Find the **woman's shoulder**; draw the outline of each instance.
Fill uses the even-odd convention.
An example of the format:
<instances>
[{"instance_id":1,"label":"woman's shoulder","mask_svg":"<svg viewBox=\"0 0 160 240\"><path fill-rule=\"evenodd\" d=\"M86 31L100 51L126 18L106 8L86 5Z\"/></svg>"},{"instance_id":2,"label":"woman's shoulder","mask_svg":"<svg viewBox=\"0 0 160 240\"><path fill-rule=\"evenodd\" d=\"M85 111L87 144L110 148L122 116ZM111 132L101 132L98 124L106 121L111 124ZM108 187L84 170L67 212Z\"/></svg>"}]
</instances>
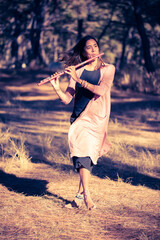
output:
<instances>
[{"instance_id":1,"label":"woman's shoulder","mask_svg":"<svg viewBox=\"0 0 160 240\"><path fill-rule=\"evenodd\" d=\"M104 72L107 71L111 71L115 72L115 66L113 64L105 63L104 63L103 67L100 69Z\"/></svg>"},{"instance_id":2,"label":"woman's shoulder","mask_svg":"<svg viewBox=\"0 0 160 240\"><path fill-rule=\"evenodd\" d=\"M104 62L103 68L107 69L110 68L114 68L115 70L115 66L113 64L105 63Z\"/></svg>"}]
</instances>

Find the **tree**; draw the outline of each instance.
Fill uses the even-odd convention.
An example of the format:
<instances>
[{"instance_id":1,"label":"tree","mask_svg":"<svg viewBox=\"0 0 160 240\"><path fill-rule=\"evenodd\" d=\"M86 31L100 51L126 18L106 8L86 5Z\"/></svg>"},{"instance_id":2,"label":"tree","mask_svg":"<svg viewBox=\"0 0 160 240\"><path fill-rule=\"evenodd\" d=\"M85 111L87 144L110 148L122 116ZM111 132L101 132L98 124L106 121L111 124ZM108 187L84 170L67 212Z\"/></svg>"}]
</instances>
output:
<instances>
[{"instance_id":1,"label":"tree","mask_svg":"<svg viewBox=\"0 0 160 240\"><path fill-rule=\"evenodd\" d=\"M135 17L138 31L142 41L142 45L144 57L145 63L146 68L149 73L155 71L155 68L152 61L150 51L150 43L145 30L143 21L142 17L140 1L138 0L133 0L134 10Z\"/></svg>"},{"instance_id":2,"label":"tree","mask_svg":"<svg viewBox=\"0 0 160 240\"><path fill-rule=\"evenodd\" d=\"M158 48L159 32L157 25L159 22L159 15L158 8L160 4L158 0L152 0L148 1L144 0L85 0L67 0L69 1L61 0L0 0L0 42L1 56L5 62L15 63L20 66L22 61L25 61L27 65L34 59L37 65L45 62L47 64L51 61L56 61L60 53L65 51L70 48L82 37L87 34L95 36L100 43L101 49L109 59L109 61L121 67L133 61L141 66L145 66L149 72L154 70L155 61L154 56L158 56L159 52Z\"/></svg>"},{"instance_id":3,"label":"tree","mask_svg":"<svg viewBox=\"0 0 160 240\"><path fill-rule=\"evenodd\" d=\"M0 28L1 32L0 34L1 44L3 41L3 49L5 52L5 54L8 59L11 59L10 64L13 58L14 60L15 58L14 62L16 67L19 67L19 63L20 61L18 53L19 47L18 39L21 34L23 34L25 30L27 25L27 21L28 13L26 8L27 2L28 4L27 0L24 0L22 5L20 0L15 1L17 0L9 1L11 0L8 0L1 2L0 11L1 22L0 20ZM11 56L9 56L6 53L8 49L9 46L11 49L10 54L11 52Z\"/></svg>"},{"instance_id":4,"label":"tree","mask_svg":"<svg viewBox=\"0 0 160 240\"><path fill-rule=\"evenodd\" d=\"M154 72L155 68L151 57L151 51L149 38L148 38L144 24L144 21L142 17L142 8L143 10L143 15L146 16L149 14L150 18L150 22L149 22L147 18L145 18L146 22L151 23L157 21L158 23L158 16L152 20L154 15L145 11L145 0L139 1L141 0L131 0L133 1L125 0L114 1L108 0L95 0L97 4L100 7L105 4L110 11L110 17L106 18L108 19L105 24L100 35L99 36L99 40L100 40L107 34L108 34L113 37L112 38L116 39L120 42L122 43L122 52L121 56L120 67L124 66L123 65L128 35L130 29L132 28L136 28L139 34L141 41L141 46L143 50L143 55L145 63L145 66L148 72ZM153 5L159 6L158 5L157 0L153 0L147 5L150 5L153 9ZM113 33L113 29L115 30L114 34L110 32L112 31ZM112 25L116 25L116 27L114 26Z\"/></svg>"},{"instance_id":5,"label":"tree","mask_svg":"<svg viewBox=\"0 0 160 240\"><path fill-rule=\"evenodd\" d=\"M30 37L31 45L32 49L31 58L32 59L38 60L40 64L43 63L43 58L42 60L40 45L40 37L42 29L44 19L43 14L43 9L45 2L45 0L33 0L31 3L32 15L31 13L32 17L31 20L32 22L30 30Z\"/></svg>"}]
</instances>

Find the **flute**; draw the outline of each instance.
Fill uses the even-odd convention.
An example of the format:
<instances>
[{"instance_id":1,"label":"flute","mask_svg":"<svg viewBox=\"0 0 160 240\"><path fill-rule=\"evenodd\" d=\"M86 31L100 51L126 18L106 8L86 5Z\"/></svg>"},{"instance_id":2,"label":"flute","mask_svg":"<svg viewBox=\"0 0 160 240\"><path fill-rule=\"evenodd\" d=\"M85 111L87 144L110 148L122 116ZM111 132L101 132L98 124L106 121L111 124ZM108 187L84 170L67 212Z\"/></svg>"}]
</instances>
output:
<instances>
[{"instance_id":1,"label":"flute","mask_svg":"<svg viewBox=\"0 0 160 240\"><path fill-rule=\"evenodd\" d=\"M38 86L40 86L48 82L53 80L53 79L58 77L66 73L64 72L66 71L61 71L63 72L60 72L55 75L51 78L52 77L48 77L40 81L40 83L38 83ZM95 59L105 54L103 53L101 53L97 55L91 58L90 58L87 60L83 62L76 65L75 68L75 69L85 64L90 62Z\"/></svg>"}]
</instances>

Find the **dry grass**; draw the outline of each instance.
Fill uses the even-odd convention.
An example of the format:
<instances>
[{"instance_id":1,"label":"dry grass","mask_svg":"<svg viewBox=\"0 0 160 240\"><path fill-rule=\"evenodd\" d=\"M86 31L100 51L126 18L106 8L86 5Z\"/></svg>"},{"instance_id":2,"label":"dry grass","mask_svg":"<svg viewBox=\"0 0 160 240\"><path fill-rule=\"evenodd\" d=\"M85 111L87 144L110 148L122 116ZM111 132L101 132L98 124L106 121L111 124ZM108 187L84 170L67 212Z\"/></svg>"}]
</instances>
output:
<instances>
[{"instance_id":1,"label":"dry grass","mask_svg":"<svg viewBox=\"0 0 160 240\"><path fill-rule=\"evenodd\" d=\"M119 160L120 164L126 164L130 166L132 166L136 168L138 172L147 173L145 174L153 173L157 173L159 167L160 161L159 148L158 150L159 145L157 143L159 142L160 138L160 134L152 132L147 134L141 130L134 129L134 132L132 133L133 130L130 130L131 135L127 135L130 128L125 126L125 125L118 123L117 118L115 122L111 121L110 126L111 134L108 138L110 141L112 145L112 150L113 151L109 152L109 157L113 158L115 162ZM153 149L151 148L149 147L153 147ZM120 134L123 133L123 135ZM114 134L115 131L115 136Z\"/></svg>"},{"instance_id":2,"label":"dry grass","mask_svg":"<svg viewBox=\"0 0 160 240\"><path fill-rule=\"evenodd\" d=\"M36 240L68 239L75 240L82 239L99 240L103 239L108 240L156 240L160 239L159 222L160 203L159 198L160 177L159 172L159 146L160 134L157 126L159 118L159 112L153 108L134 110L129 108L126 112L113 109L109 126L108 140L112 143L112 148L107 156L103 156L93 170L90 185L91 193L97 206L94 211L88 212L84 206L80 209L68 209L64 206L72 200L77 190L79 178L77 174L73 172L67 141L67 134L69 126L69 118L72 104L67 107L60 103L49 85L39 89L35 84L28 84L22 87L5 85L5 90L9 92L1 100L0 144L1 148L0 173L0 239L23 240ZM137 100L128 97L126 93L120 93L113 89L113 93L119 98L113 98L113 104L126 101L132 103ZM144 96L137 96L138 101L142 101ZM62 85L66 86L65 80Z\"/></svg>"},{"instance_id":3,"label":"dry grass","mask_svg":"<svg viewBox=\"0 0 160 240\"><path fill-rule=\"evenodd\" d=\"M23 134L19 134L18 139L12 139L11 135L8 129L4 131L2 130L1 129L0 136L1 153L1 157L2 161L1 162L5 171L11 171L15 168L17 168L20 170L27 170L31 165L31 157L29 157L29 153L26 147L25 142L25 138Z\"/></svg>"}]
</instances>

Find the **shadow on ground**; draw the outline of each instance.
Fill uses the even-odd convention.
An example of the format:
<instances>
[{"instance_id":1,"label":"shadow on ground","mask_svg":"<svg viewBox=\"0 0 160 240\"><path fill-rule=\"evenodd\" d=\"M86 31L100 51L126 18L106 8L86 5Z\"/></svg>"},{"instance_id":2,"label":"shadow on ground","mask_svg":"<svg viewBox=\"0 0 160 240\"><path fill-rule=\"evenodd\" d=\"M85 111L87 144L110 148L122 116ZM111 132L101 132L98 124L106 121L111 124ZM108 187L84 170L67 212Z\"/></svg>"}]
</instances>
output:
<instances>
[{"instance_id":1,"label":"shadow on ground","mask_svg":"<svg viewBox=\"0 0 160 240\"><path fill-rule=\"evenodd\" d=\"M32 163L42 163L48 165L54 169L60 171L67 173L71 173L69 172L73 171L73 166L69 165L70 164L58 163L53 161L51 162L44 158L42 159L37 158L33 158L31 159Z\"/></svg>"},{"instance_id":2,"label":"shadow on ground","mask_svg":"<svg viewBox=\"0 0 160 240\"><path fill-rule=\"evenodd\" d=\"M137 167L130 166L126 164L118 163L114 163L111 159L104 157L98 161L98 164L93 167L92 174L104 179L104 178L108 178L115 181L119 181L117 180L120 179L124 182L131 184L135 186L141 185L155 190L160 190L160 179L158 178L149 176L138 172L136 168Z\"/></svg>"},{"instance_id":3,"label":"shadow on ground","mask_svg":"<svg viewBox=\"0 0 160 240\"><path fill-rule=\"evenodd\" d=\"M12 174L7 173L1 170L0 171L0 184L1 184L6 187L9 191L14 191L14 192L23 194L26 196L47 196L45 197L50 196L57 199L58 200L62 200L62 202L66 204L70 203L71 202L55 194L51 193L47 191L47 187L48 181L44 180L31 179L27 178L20 178Z\"/></svg>"}]
</instances>

